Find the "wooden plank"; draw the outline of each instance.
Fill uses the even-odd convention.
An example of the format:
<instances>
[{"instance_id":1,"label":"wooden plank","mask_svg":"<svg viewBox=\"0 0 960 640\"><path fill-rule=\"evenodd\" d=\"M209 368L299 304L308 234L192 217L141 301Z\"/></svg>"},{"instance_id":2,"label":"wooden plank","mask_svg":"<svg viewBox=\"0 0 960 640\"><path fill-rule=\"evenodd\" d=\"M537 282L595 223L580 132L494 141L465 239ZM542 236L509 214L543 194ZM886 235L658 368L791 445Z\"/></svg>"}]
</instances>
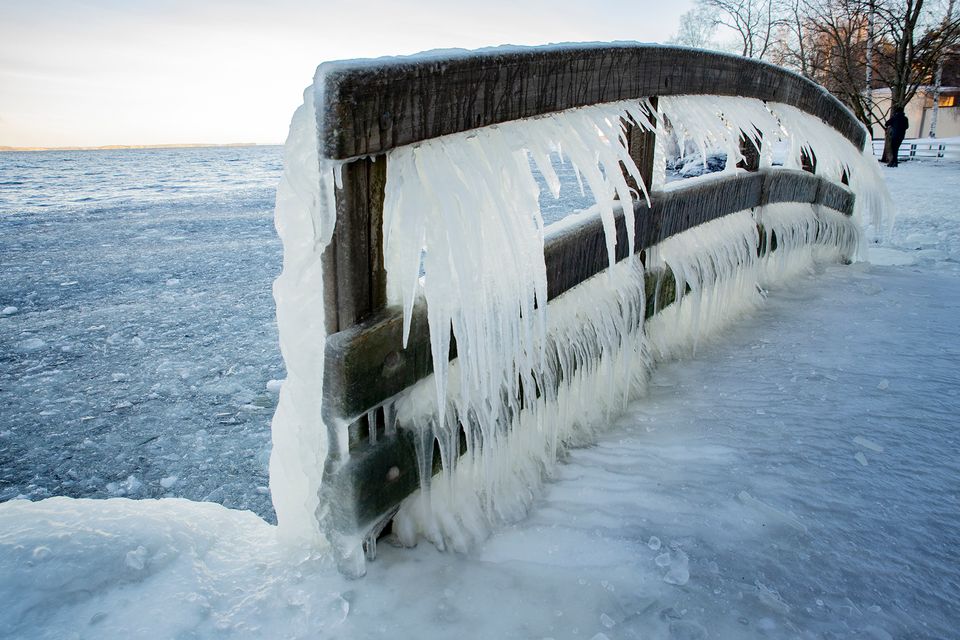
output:
<instances>
[{"instance_id":1,"label":"wooden plank","mask_svg":"<svg viewBox=\"0 0 960 640\"><path fill-rule=\"evenodd\" d=\"M656 142L656 131L646 131L637 125L627 122L625 129L628 153L639 171L642 180L647 190L652 190ZM643 193L633 176L624 169L624 174L628 187L642 197ZM656 96L651 96L649 100L653 109L657 108L658 100ZM651 118L653 125L657 124L655 118Z\"/></svg>"},{"instance_id":2,"label":"wooden plank","mask_svg":"<svg viewBox=\"0 0 960 640\"><path fill-rule=\"evenodd\" d=\"M329 336L327 340L324 404L329 410L348 419L355 419L433 372L425 307L417 307L414 312L408 346L402 350L402 316L398 309L386 309L364 322ZM853 195L845 189L806 172L777 169L736 175L701 182L688 188L653 194L651 210L642 202L636 206L636 242L633 252L639 252L690 228L727 214L765 204L780 202L819 203L847 214L852 213ZM608 263L602 224L598 217L591 216L576 224L564 226L549 232L545 242L545 258L549 299L553 299L606 268ZM617 236L616 259L621 260L629 255L623 212L615 213Z\"/></svg>"},{"instance_id":3,"label":"wooden plank","mask_svg":"<svg viewBox=\"0 0 960 640\"><path fill-rule=\"evenodd\" d=\"M383 153L389 149L448 134L582 106L653 96L689 94L742 96L790 104L825 121L860 149L867 135L861 124L839 101L820 86L785 69L740 56L685 48L623 43L499 49L475 52L428 54L406 58L326 63L317 71L320 81L318 119L323 153L329 158L346 159Z\"/></svg>"},{"instance_id":4,"label":"wooden plank","mask_svg":"<svg viewBox=\"0 0 960 640\"><path fill-rule=\"evenodd\" d=\"M386 280L382 252L382 214L386 176L386 158L381 156L376 158L365 158L345 164L342 168L342 189L338 189L336 195L337 216L333 236L323 255L325 310L326 325L328 334L353 325L369 316L386 302Z\"/></svg>"},{"instance_id":5,"label":"wooden plank","mask_svg":"<svg viewBox=\"0 0 960 640\"><path fill-rule=\"evenodd\" d=\"M632 253L644 250L692 227L733 212L748 209L760 203L764 174L740 175L704 182L685 189L652 194L650 208L641 200L635 208L635 246ZM603 227L599 217L591 217L576 225L566 226L547 234L544 253L547 274L548 298L553 299L580 283L607 268L608 262ZM617 236L616 249L616 261L624 260L631 252L628 246L623 210L617 210L615 214Z\"/></svg>"},{"instance_id":6,"label":"wooden plank","mask_svg":"<svg viewBox=\"0 0 960 640\"><path fill-rule=\"evenodd\" d=\"M412 318L410 337L406 349L402 348L402 313L395 309L386 309L364 322L327 337L324 383L324 407L335 415L353 419L405 389L432 372L432 361L425 305L416 306Z\"/></svg>"},{"instance_id":7,"label":"wooden plank","mask_svg":"<svg viewBox=\"0 0 960 640\"><path fill-rule=\"evenodd\" d=\"M767 178L764 183L763 195L760 204L767 204L783 202L802 202L815 203L817 198L819 184L822 179L810 173L802 171L789 171L775 170L767 173Z\"/></svg>"},{"instance_id":8,"label":"wooden plank","mask_svg":"<svg viewBox=\"0 0 960 640\"><path fill-rule=\"evenodd\" d=\"M816 201L815 203L837 211L849 216L853 214L855 199L854 194L846 187L824 180L819 180Z\"/></svg>"},{"instance_id":9,"label":"wooden plank","mask_svg":"<svg viewBox=\"0 0 960 640\"><path fill-rule=\"evenodd\" d=\"M330 508L324 521L328 530L340 533L366 531L405 498L419 488L418 466L413 432L399 429L395 434L384 438L373 445L366 444L351 451L349 459L332 473L327 473L321 486L321 503Z\"/></svg>"}]
</instances>

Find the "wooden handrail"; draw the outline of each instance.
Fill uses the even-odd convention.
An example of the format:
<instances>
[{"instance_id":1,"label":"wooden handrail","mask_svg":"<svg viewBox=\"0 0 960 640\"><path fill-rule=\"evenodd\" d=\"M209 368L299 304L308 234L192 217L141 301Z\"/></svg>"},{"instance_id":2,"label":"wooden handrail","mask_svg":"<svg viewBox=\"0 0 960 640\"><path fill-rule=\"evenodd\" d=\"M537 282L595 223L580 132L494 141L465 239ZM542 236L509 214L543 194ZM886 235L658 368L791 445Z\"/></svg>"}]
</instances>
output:
<instances>
[{"instance_id":1,"label":"wooden handrail","mask_svg":"<svg viewBox=\"0 0 960 640\"><path fill-rule=\"evenodd\" d=\"M317 113L322 153L330 159L346 159L379 154L400 146L484 126L546 114L577 107L646 97L688 94L738 96L788 104L822 119L859 149L865 144L866 132L862 124L834 96L815 83L780 67L741 56L681 47L633 43L614 43L505 48L467 52L437 52L408 57L326 63L318 67L317 77L321 99Z\"/></svg>"},{"instance_id":2,"label":"wooden handrail","mask_svg":"<svg viewBox=\"0 0 960 640\"><path fill-rule=\"evenodd\" d=\"M369 434L384 422L382 405L433 371L425 306L415 307L408 344L402 349L402 318L399 310L387 307L382 235L384 193L390 149L440 136L583 106L635 99L688 94L739 96L787 104L820 118L860 149L867 133L854 116L823 88L785 69L743 57L676 47L617 43L428 54L414 57L328 63L318 68L315 99L320 156L342 161L342 185L336 192L337 216L333 236L323 255L326 340L323 412L332 443L320 491L328 514L323 525L334 533L375 535L402 499L416 489L419 481L412 433L403 428L371 444ZM849 215L855 198L847 188L816 175L815 158L806 158L805 171L759 170L759 151L749 142L742 165L748 171L701 180L679 189L652 193L650 206L643 202L635 205L635 246L628 246L624 212L615 212L617 261L691 228L728 214L778 202L812 203ZM603 226L597 214L549 229L545 242L548 297L554 298L609 267ZM653 172L655 132L628 128L626 137L629 153L649 186ZM670 287L673 279L662 271L647 274L647 286L660 291ZM671 294L657 297L660 307L674 300ZM350 442L337 441L347 432Z\"/></svg>"}]
</instances>

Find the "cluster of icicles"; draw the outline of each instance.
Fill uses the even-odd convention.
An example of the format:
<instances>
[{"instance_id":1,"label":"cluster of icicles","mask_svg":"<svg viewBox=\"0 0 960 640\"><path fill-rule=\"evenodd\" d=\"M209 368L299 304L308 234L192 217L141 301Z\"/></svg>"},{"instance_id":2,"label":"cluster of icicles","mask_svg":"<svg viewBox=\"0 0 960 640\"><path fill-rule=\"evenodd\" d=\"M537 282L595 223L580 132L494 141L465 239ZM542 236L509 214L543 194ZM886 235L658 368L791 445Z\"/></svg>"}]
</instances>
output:
<instances>
[{"instance_id":1,"label":"cluster of icicles","mask_svg":"<svg viewBox=\"0 0 960 640\"><path fill-rule=\"evenodd\" d=\"M393 524L400 541L412 545L421 535L443 548L466 549L499 522L522 518L565 446L584 441L642 391L653 362L696 344L697 340L758 302L762 285L809 267L815 259L848 259L858 251L861 219L880 224L889 202L875 160L816 118L787 105L716 96L679 96L592 106L442 137L388 152L383 242L390 303L404 308L405 341L414 305L422 298L427 306L435 373L391 401L387 415L417 434L422 488L403 502ZM773 205L725 216L662 242L647 253L646 265L630 257L547 304L544 233L534 166L556 198L560 189L553 162L571 162L582 189L589 189L606 232L606 248L612 264L615 249L614 214L621 204L647 197L646 188L626 148L624 123L657 132L657 160L662 170L667 140L684 149L727 153L726 173L738 171L741 132L761 144L761 168L771 165L772 140L790 142L785 168L799 168L801 150L815 154L818 174L839 183L845 171L857 198L853 218L807 203ZM332 192L336 166L319 159L304 139L312 135L312 98L309 94L288 139L285 179L278 194L277 225L284 243L284 271L275 286L281 342L288 372L274 423L271 487L281 532L295 538L319 539L317 494L327 448L345 448L346 434L331 444L318 420L322 373L322 283L319 256L333 228ZM646 321L645 272L671 271L679 300ZM444 470L432 478L433 451L438 445ZM633 206L625 206L629 242L633 245ZM775 233L778 250L758 255L760 245L769 246ZM621 167L641 186L641 194L630 189ZM452 337L456 339L458 359L446 359Z\"/></svg>"}]
</instances>

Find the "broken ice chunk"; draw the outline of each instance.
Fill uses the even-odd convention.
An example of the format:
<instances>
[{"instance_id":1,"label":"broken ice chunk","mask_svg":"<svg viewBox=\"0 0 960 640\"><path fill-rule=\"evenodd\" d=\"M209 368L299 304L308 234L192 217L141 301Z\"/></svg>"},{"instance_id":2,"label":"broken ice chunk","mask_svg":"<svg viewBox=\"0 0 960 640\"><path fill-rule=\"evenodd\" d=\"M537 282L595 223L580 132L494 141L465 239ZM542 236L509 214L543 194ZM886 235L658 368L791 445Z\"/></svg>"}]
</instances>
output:
<instances>
[{"instance_id":1,"label":"broken ice chunk","mask_svg":"<svg viewBox=\"0 0 960 640\"><path fill-rule=\"evenodd\" d=\"M857 436L852 439L853 443L861 447L881 454L884 450L883 446L876 443L868 439L861 436Z\"/></svg>"}]
</instances>

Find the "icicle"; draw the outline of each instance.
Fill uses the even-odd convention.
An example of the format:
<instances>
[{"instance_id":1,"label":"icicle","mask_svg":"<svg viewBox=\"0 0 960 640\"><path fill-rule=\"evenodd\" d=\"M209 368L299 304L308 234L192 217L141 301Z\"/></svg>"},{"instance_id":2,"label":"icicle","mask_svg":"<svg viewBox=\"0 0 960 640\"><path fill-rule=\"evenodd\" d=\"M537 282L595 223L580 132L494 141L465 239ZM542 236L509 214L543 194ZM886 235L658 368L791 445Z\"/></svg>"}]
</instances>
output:
<instances>
[{"instance_id":1,"label":"icicle","mask_svg":"<svg viewBox=\"0 0 960 640\"><path fill-rule=\"evenodd\" d=\"M415 431L422 489L404 502L394 524L400 540L412 544L420 534L443 548L465 549L497 522L522 517L564 447L584 440L643 389L652 360L692 347L702 337L760 301L755 285L808 267L815 258L848 259L860 243L859 219L888 220L889 200L875 161L820 121L789 106L716 96L661 97L655 110L647 100L593 106L439 138L389 151L383 234L389 301L403 307L405 345L415 304L421 297L427 304L434 373L383 408L386 435L395 433L397 423ZM626 149L625 122L657 133L656 167L664 167L664 141L673 136L682 152L696 148L704 159L714 150L727 153L726 173L738 171L741 135L762 143L761 164L770 165L770 150L778 139L791 142L790 164L797 167L802 150L816 155L819 174L837 181L845 169L858 202L853 220L818 207L777 205L727 216L670 239L649 251L647 266L671 268L679 298L646 323L645 275L640 261L626 260L546 305L547 283L543 253L544 227L532 165L537 166L554 198L561 189L551 158L570 161L582 189L589 189L604 228L608 261L616 255L615 210L623 206L629 244L634 244L634 200L649 193ZM324 335L321 255L334 227L336 185L343 183L339 165L318 156L312 89L293 119L285 153L285 173L277 195L276 225L284 244L284 270L275 285L281 344L288 372L274 419L270 476L281 536L322 546L318 521L328 507L316 503L328 449L347 457L346 424L320 425ZM778 250L758 256L760 221L769 242L776 235ZM439 444L443 475L432 481L434 442ZM641 193L631 192L620 165L639 185ZM459 356L453 364L446 357L455 337ZM369 417L371 442L376 442L376 410ZM461 458L461 425L467 451Z\"/></svg>"},{"instance_id":2,"label":"icicle","mask_svg":"<svg viewBox=\"0 0 960 640\"><path fill-rule=\"evenodd\" d=\"M416 297L423 295L427 305L434 365L435 404L439 430L447 429L446 399L451 375L446 356L452 335L456 337L462 368L459 373L461 392L485 399L474 410L483 430L492 433L505 397L517 399L506 405L509 413L535 402L539 384L536 373L544 368L544 311L547 295L543 248L544 227L539 208L539 191L531 171L531 157L556 198L560 185L549 156L562 150L595 197L606 230L608 259L615 260L616 240L614 210L625 202L629 243L634 243L633 198L621 171L621 162L646 194L646 187L625 146L621 120L628 115L640 126L650 128L649 112L634 102L629 113L618 106L587 107L556 116L509 123L430 140L414 146L396 149L389 154L384 217L384 249L391 301L403 306L406 337Z\"/></svg>"},{"instance_id":3,"label":"icicle","mask_svg":"<svg viewBox=\"0 0 960 640\"><path fill-rule=\"evenodd\" d=\"M339 164L320 160L317 149L318 139L314 109L314 93L312 87L304 92L304 103L294 114L284 152L284 173L277 192L275 224L284 246L283 271L274 284L280 344L287 371L272 424L273 445L270 462L270 488L278 520L278 532L283 538L299 544L324 546L316 514L322 510L318 502L318 494L329 446L327 430L320 421L325 338L323 287L321 255L331 236L335 222L334 183Z\"/></svg>"},{"instance_id":4,"label":"icicle","mask_svg":"<svg viewBox=\"0 0 960 640\"><path fill-rule=\"evenodd\" d=\"M467 360L474 351L465 351L444 370L449 379L442 402L450 424L440 425L430 419L437 411L436 380L424 379L397 400L398 421L430 441L440 439L443 474L403 502L398 517L398 536L409 545L421 535L442 548L462 549L483 538L499 522L516 520L525 514L564 447L589 440L594 429L607 422L643 390L652 361L694 348L699 340L761 302L758 286L811 267L815 258L847 259L859 239L859 229L849 217L806 205L783 204L728 215L674 237L648 250L648 269L671 268L679 299L646 323L645 276L640 263L624 261L552 301L547 310L535 310L545 322L545 331L524 333L524 340L535 334L534 347L546 355L544 367L531 357L531 343L500 340L510 374L499 376L486 387L462 384L466 376L477 376L476 363ZM514 312L514 316L484 316L478 321L498 327L495 337L505 336L502 324L530 322L530 317ZM760 256L758 222L778 238L778 249ZM503 251L493 263L515 276L523 273L515 255ZM466 454L455 462L458 427L463 424L467 445ZM485 345L483 333L466 337L465 344ZM531 382L542 392L537 396L523 393ZM420 285L429 287L429 266ZM455 281L460 275L445 273L441 276ZM766 126L777 123L768 113Z\"/></svg>"},{"instance_id":5,"label":"icicle","mask_svg":"<svg viewBox=\"0 0 960 640\"><path fill-rule=\"evenodd\" d=\"M789 105L770 103L769 108L780 121L791 144L791 164L799 167L800 152L804 150L811 152L816 157L817 173L832 181L839 182L845 170L849 176L850 187L856 196L854 215L856 221L861 224L868 222L875 233L889 233L894 221L893 205L877 162L872 154L869 135L862 150L858 149L824 122Z\"/></svg>"}]
</instances>

